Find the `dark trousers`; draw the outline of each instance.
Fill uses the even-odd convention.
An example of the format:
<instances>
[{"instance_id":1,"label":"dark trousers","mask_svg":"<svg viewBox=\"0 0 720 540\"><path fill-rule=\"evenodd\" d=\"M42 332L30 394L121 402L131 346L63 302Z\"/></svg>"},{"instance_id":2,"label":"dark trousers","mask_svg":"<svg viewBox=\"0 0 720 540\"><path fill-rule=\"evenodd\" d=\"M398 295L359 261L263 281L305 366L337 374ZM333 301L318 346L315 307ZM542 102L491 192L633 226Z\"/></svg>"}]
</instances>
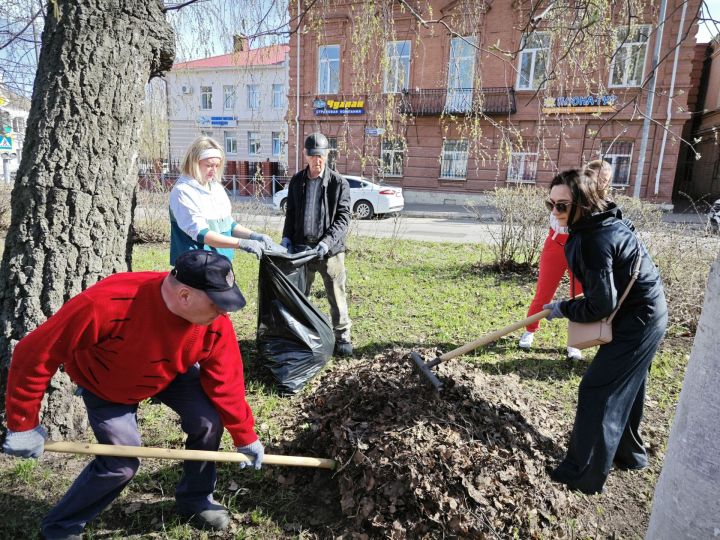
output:
<instances>
[{"instance_id":1,"label":"dark trousers","mask_svg":"<svg viewBox=\"0 0 720 540\"><path fill-rule=\"evenodd\" d=\"M639 431L644 405L646 381L652 360L665 331L667 323L667 310L664 299L660 299L642 314L628 314L613 321L613 342L600 347L595 357L582 378L579 389L577 411L566 457L551 474L552 478L585 493L601 493L613 462L620 468L641 469L647 465L647 457Z\"/></svg>"},{"instance_id":2,"label":"dark trousers","mask_svg":"<svg viewBox=\"0 0 720 540\"><path fill-rule=\"evenodd\" d=\"M47 514L42 523L42 534L50 538L72 534L80 534L86 523L93 519L116 498L137 472L140 461L136 458L96 456L84 469L58 504ZM157 400L167 405L180 416L182 429L187 434L186 449L218 451L223 430L219 415L199 384L199 367L193 366L187 373L180 375L164 390L155 396ZM83 389L82 394L88 414L89 422L99 443L133 446L141 446L137 422L137 404L126 405L106 401ZM213 462L184 461L183 466L183 475L176 489L176 499L179 513L194 514L208 507L213 501L212 496L216 480L216 468Z\"/></svg>"}]
</instances>

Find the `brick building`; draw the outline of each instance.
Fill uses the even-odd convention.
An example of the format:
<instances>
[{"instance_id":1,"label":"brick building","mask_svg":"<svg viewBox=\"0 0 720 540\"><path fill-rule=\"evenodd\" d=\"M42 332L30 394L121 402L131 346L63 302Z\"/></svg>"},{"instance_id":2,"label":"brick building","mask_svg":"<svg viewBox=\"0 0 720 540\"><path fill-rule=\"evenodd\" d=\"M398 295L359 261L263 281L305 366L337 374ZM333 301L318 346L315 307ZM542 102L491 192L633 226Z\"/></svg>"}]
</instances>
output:
<instances>
[{"instance_id":1,"label":"brick building","mask_svg":"<svg viewBox=\"0 0 720 540\"><path fill-rule=\"evenodd\" d=\"M462 203L498 186L520 183L547 184L557 171L578 166L601 155L614 165L616 188L634 193L638 168L642 170L637 188L641 197L661 202L671 201L682 126L688 120L687 99L696 26L693 18L700 0L669 0L659 50L655 49L658 38L658 5L651 6L634 27L623 26L620 15L609 31L618 44L615 56L594 66L592 75L574 85L559 77L546 81L547 65L562 66L561 51L545 27L553 12L532 31L527 30L528 11L522 14L517 6L524 2L420 0L415 14L395 4L382 40L369 47L361 41L373 14L363 19L370 2L356 1L329 3L322 8L322 24L308 20L307 27L291 38L288 98L289 172L303 166L302 141L306 135L319 129L330 138L335 166L342 173L363 175L403 187L407 200L418 202L442 199ZM421 25L416 16L453 21L470 8L479 15L455 36L442 25ZM643 164L640 159L646 106L652 62L656 52L659 63ZM676 47L679 34L691 36ZM556 74L569 73L574 67L564 66ZM669 107L667 97L671 90L673 98Z\"/></svg>"},{"instance_id":2,"label":"brick building","mask_svg":"<svg viewBox=\"0 0 720 540\"><path fill-rule=\"evenodd\" d=\"M227 163L225 173L229 177L237 180L233 188L243 192L253 192L259 173L264 179L261 187L263 192L270 193L270 176L284 174L287 164L287 126L285 118L287 114L288 45L276 45L250 49L247 40L236 35L234 53L175 64L171 72L166 75L168 108L170 157L171 167L176 170L189 144L201 133L215 138L225 149Z\"/></svg>"}]
</instances>

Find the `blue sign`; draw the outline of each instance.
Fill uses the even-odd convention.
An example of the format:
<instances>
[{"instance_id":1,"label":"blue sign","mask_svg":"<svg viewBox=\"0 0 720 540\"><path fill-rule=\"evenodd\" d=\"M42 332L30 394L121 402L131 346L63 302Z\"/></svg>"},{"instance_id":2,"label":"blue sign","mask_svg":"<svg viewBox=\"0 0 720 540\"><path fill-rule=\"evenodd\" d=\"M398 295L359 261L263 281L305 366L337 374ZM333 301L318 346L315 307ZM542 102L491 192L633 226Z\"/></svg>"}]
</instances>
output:
<instances>
[{"instance_id":1,"label":"blue sign","mask_svg":"<svg viewBox=\"0 0 720 540\"><path fill-rule=\"evenodd\" d=\"M13 146L12 137L8 136L0 136L0 150L12 150Z\"/></svg>"},{"instance_id":2,"label":"blue sign","mask_svg":"<svg viewBox=\"0 0 720 540\"><path fill-rule=\"evenodd\" d=\"M369 136L380 136L384 134L385 130L384 128L370 127L366 127L365 130L365 134Z\"/></svg>"},{"instance_id":3,"label":"blue sign","mask_svg":"<svg viewBox=\"0 0 720 540\"><path fill-rule=\"evenodd\" d=\"M233 127L237 127L237 122L235 116L214 116L210 117L206 116L200 116L198 119L198 124L201 126Z\"/></svg>"}]
</instances>

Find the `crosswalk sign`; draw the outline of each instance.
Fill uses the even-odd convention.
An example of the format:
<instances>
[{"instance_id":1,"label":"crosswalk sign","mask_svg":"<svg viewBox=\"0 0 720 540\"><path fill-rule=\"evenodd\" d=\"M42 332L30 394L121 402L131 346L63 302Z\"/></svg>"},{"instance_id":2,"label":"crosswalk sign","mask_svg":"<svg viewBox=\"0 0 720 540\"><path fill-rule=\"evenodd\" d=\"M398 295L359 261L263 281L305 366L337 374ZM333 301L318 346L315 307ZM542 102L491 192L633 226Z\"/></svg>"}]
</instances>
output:
<instances>
[{"instance_id":1,"label":"crosswalk sign","mask_svg":"<svg viewBox=\"0 0 720 540\"><path fill-rule=\"evenodd\" d=\"M0 150L12 150L13 146L12 137L8 136L0 136Z\"/></svg>"}]
</instances>

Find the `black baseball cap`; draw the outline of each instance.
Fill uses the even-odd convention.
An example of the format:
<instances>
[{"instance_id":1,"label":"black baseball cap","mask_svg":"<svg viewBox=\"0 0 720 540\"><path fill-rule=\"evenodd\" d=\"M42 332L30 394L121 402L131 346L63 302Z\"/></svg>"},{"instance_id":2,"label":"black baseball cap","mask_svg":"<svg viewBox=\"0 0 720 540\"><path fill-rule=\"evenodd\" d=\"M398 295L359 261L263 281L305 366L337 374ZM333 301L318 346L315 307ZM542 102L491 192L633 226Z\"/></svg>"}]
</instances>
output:
<instances>
[{"instance_id":1,"label":"black baseball cap","mask_svg":"<svg viewBox=\"0 0 720 540\"><path fill-rule=\"evenodd\" d=\"M194 250L185 252L178 256L171 274L180 282L190 287L205 292L215 305L224 311L230 312L240 310L245 306L246 302L240 290L236 284L231 262L228 258L216 252L207 250Z\"/></svg>"},{"instance_id":2,"label":"black baseball cap","mask_svg":"<svg viewBox=\"0 0 720 540\"><path fill-rule=\"evenodd\" d=\"M326 136L319 132L314 132L305 139L304 147L307 155L309 156L324 155L329 151L329 142Z\"/></svg>"}]
</instances>

